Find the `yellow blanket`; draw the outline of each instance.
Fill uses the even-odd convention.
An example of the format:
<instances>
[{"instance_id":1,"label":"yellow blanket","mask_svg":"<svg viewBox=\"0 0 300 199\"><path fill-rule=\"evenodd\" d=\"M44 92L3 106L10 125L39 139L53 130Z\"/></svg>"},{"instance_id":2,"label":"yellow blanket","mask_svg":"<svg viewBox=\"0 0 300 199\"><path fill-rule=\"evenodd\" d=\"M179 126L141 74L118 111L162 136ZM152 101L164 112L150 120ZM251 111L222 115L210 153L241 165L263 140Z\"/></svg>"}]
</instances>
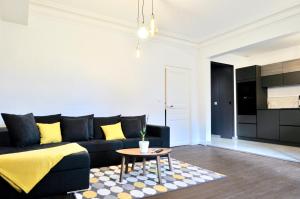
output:
<instances>
[{"instance_id":1,"label":"yellow blanket","mask_svg":"<svg viewBox=\"0 0 300 199\"><path fill-rule=\"evenodd\" d=\"M0 155L0 176L4 179L19 192L23 191L28 194L36 184L64 157L71 154L79 152L86 151L86 149L75 143L60 146L30 151Z\"/></svg>"}]
</instances>

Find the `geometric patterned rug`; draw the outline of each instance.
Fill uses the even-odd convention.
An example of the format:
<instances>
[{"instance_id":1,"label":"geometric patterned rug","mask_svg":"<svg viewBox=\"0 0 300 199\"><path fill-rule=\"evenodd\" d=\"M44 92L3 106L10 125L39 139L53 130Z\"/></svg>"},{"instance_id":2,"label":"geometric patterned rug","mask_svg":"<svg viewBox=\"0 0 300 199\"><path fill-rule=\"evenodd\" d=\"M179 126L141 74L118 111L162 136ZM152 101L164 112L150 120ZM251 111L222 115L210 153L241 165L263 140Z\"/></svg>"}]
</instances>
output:
<instances>
[{"instance_id":1,"label":"geometric patterned rug","mask_svg":"<svg viewBox=\"0 0 300 199\"><path fill-rule=\"evenodd\" d=\"M156 160L147 161L146 166L146 176L143 175L142 163L138 162L135 165L134 171L130 170L131 163L129 166L129 173L124 175L122 184L119 182L120 166L114 166L91 169L90 176L90 189L83 191L74 193L76 199L125 199L143 198L171 191L196 185L223 178L226 176L221 174L182 162L172 158L173 171L169 171L169 167L167 158L161 158L161 171L162 183L158 185L158 181L156 173Z\"/></svg>"}]
</instances>

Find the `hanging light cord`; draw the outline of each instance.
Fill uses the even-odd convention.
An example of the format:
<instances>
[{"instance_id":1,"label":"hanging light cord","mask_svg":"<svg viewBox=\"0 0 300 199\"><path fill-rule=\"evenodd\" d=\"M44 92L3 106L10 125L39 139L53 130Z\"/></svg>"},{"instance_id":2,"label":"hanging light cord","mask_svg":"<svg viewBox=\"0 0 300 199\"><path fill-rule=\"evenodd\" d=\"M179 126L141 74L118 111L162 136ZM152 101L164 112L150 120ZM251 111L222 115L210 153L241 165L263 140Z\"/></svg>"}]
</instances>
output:
<instances>
[{"instance_id":1,"label":"hanging light cord","mask_svg":"<svg viewBox=\"0 0 300 199\"><path fill-rule=\"evenodd\" d=\"M138 0L138 4L137 2L138 7L137 12L138 10L137 15L137 23L139 26L140 16L140 0Z\"/></svg>"},{"instance_id":2,"label":"hanging light cord","mask_svg":"<svg viewBox=\"0 0 300 199\"><path fill-rule=\"evenodd\" d=\"M154 8L153 4L154 4L153 0L152 1L152 15L154 15Z\"/></svg>"},{"instance_id":3,"label":"hanging light cord","mask_svg":"<svg viewBox=\"0 0 300 199\"><path fill-rule=\"evenodd\" d=\"M144 25L144 0L142 2L142 20L143 18L142 22Z\"/></svg>"}]
</instances>

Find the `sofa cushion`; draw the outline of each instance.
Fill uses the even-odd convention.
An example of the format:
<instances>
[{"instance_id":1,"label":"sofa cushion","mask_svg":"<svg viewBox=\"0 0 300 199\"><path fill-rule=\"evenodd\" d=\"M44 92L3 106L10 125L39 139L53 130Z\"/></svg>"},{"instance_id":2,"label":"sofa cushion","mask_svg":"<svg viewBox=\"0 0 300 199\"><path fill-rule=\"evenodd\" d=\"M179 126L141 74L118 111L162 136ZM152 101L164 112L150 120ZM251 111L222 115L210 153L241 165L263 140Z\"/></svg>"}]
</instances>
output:
<instances>
[{"instance_id":1,"label":"sofa cushion","mask_svg":"<svg viewBox=\"0 0 300 199\"><path fill-rule=\"evenodd\" d=\"M7 128L4 127L0 127L0 147L7 147L11 146L9 134Z\"/></svg>"},{"instance_id":2,"label":"sofa cushion","mask_svg":"<svg viewBox=\"0 0 300 199\"><path fill-rule=\"evenodd\" d=\"M39 144L40 140L39 131L36 125L36 123L33 114L31 113L24 115L17 115L2 113L2 117L8 130L10 138L11 143L15 146L22 147L37 144Z\"/></svg>"},{"instance_id":3,"label":"sofa cushion","mask_svg":"<svg viewBox=\"0 0 300 199\"><path fill-rule=\"evenodd\" d=\"M101 127L101 126L115 124L119 122L121 122L121 116L119 115L115 116L107 117L94 117L94 138L97 139L105 139L104 133Z\"/></svg>"},{"instance_id":4,"label":"sofa cushion","mask_svg":"<svg viewBox=\"0 0 300 199\"><path fill-rule=\"evenodd\" d=\"M55 143L62 142L62 138L61 131L60 122L56 122L58 123L47 124L43 123L37 123L38 129L39 127L40 135L40 144L44 144Z\"/></svg>"},{"instance_id":5,"label":"sofa cushion","mask_svg":"<svg viewBox=\"0 0 300 199\"><path fill-rule=\"evenodd\" d=\"M126 138L137 138L141 137L140 133L142 129L141 119L135 119L121 118L122 129L124 133Z\"/></svg>"},{"instance_id":6,"label":"sofa cushion","mask_svg":"<svg viewBox=\"0 0 300 199\"><path fill-rule=\"evenodd\" d=\"M105 151L112 151L116 150L121 149L123 148L123 144L122 141L118 140L113 140L109 141L103 140L92 140L88 141L84 141L76 142L80 145L86 148L89 152L90 153Z\"/></svg>"},{"instance_id":7,"label":"sofa cushion","mask_svg":"<svg viewBox=\"0 0 300 199\"><path fill-rule=\"evenodd\" d=\"M139 116L123 116L120 118L124 120L125 119L136 119L140 121L141 122L141 126L142 128L146 126L146 115L143 115Z\"/></svg>"},{"instance_id":8,"label":"sofa cushion","mask_svg":"<svg viewBox=\"0 0 300 199\"><path fill-rule=\"evenodd\" d=\"M129 138L125 140L123 140L124 149L125 148L138 148L139 146L139 141L141 141L141 139L139 138ZM162 145L162 140L160 138L156 137L146 137L146 139L145 140L150 142L149 145L149 147L161 147Z\"/></svg>"},{"instance_id":9,"label":"sofa cushion","mask_svg":"<svg viewBox=\"0 0 300 199\"><path fill-rule=\"evenodd\" d=\"M88 119L88 131L89 139L95 138L94 137L93 124L93 120L94 116L92 113L91 115L81 116L76 117L70 116L62 116L62 119Z\"/></svg>"},{"instance_id":10,"label":"sofa cushion","mask_svg":"<svg viewBox=\"0 0 300 199\"><path fill-rule=\"evenodd\" d=\"M75 119L67 118L62 118L61 126L62 132L63 141L65 142L69 142L84 141L89 140L88 121L88 119L86 118L79 118Z\"/></svg>"},{"instance_id":11,"label":"sofa cushion","mask_svg":"<svg viewBox=\"0 0 300 199\"><path fill-rule=\"evenodd\" d=\"M55 114L55 115L39 116L34 116L36 123L43 123L50 124L60 122L61 118L61 114Z\"/></svg>"}]
</instances>

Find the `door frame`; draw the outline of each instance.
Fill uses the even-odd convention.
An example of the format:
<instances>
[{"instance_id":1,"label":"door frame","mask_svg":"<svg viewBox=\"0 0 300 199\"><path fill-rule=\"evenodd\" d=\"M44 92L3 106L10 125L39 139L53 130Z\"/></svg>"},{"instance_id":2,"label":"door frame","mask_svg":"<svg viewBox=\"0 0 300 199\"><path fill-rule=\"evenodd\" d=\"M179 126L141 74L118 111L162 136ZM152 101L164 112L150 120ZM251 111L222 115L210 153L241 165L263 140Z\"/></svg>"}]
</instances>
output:
<instances>
[{"instance_id":1,"label":"door frame","mask_svg":"<svg viewBox=\"0 0 300 199\"><path fill-rule=\"evenodd\" d=\"M211 109L210 107L211 115L210 113L211 127L211 133L209 134L213 135L212 128L213 123L212 116L212 105L213 107L212 98L212 86L213 88L212 81L212 76L213 72L212 67L212 63L222 64L224 65L228 65L225 67L231 67L232 69L232 80L231 78L232 84L232 101L231 99L233 115L232 118L232 132L231 139L233 139L237 136L235 136L236 132L236 106L235 97L236 93L235 82L235 70L234 65L221 62L211 60L210 63L210 95L211 103L210 101Z\"/></svg>"},{"instance_id":2,"label":"door frame","mask_svg":"<svg viewBox=\"0 0 300 199\"><path fill-rule=\"evenodd\" d=\"M189 79L188 82L189 87L188 88L188 118L189 116L188 123L188 128L189 134L188 143L189 145L192 144L192 130L191 125L192 127L191 120L191 86L192 88L191 73L192 69L178 66L166 65L165 64L164 71L164 118L165 126L169 125L167 123L167 70L172 70L176 69L183 70L187 72L188 72ZM170 131L172 130L171 128Z\"/></svg>"}]
</instances>

